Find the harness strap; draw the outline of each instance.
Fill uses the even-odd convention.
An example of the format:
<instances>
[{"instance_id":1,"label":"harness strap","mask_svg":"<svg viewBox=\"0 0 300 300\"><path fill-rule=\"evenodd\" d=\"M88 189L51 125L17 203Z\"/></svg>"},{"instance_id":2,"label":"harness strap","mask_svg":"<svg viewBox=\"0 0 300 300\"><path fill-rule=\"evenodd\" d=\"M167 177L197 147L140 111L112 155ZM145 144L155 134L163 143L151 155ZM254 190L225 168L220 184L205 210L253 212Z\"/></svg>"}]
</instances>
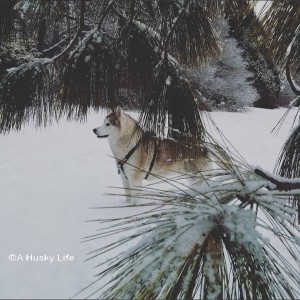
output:
<instances>
[{"instance_id":1,"label":"harness strap","mask_svg":"<svg viewBox=\"0 0 300 300\"><path fill-rule=\"evenodd\" d=\"M149 169L145 177L145 179L147 179L152 170L153 167L158 153L159 145L159 140L157 140L155 144L154 152L150 165Z\"/></svg>"},{"instance_id":2,"label":"harness strap","mask_svg":"<svg viewBox=\"0 0 300 300\"><path fill-rule=\"evenodd\" d=\"M122 171L126 179L128 179L125 173L124 169L124 165L133 154L139 145L141 138L137 143L127 154L122 160L118 160L117 164L118 168L118 175ZM158 153L159 145L159 140L157 140L155 144L154 153L150 164L149 169L145 177L145 179L147 179L152 170Z\"/></svg>"},{"instance_id":3,"label":"harness strap","mask_svg":"<svg viewBox=\"0 0 300 300\"><path fill-rule=\"evenodd\" d=\"M127 154L122 160L118 160L117 164L118 168L118 173L119 175L121 170L122 171L126 179L128 179L125 173L124 169L124 165L133 154L139 145L139 144L141 140L141 138L137 143Z\"/></svg>"}]
</instances>

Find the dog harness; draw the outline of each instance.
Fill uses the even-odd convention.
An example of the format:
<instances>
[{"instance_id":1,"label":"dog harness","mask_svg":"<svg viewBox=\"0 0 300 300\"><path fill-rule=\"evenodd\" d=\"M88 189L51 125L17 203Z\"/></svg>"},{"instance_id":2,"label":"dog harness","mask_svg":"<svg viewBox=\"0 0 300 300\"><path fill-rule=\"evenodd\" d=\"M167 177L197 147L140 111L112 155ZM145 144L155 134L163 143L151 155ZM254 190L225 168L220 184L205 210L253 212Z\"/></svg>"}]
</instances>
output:
<instances>
[{"instance_id":1,"label":"dog harness","mask_svg":"<svg viewBox=\"0 0 300 300\"><path fill-rule=\"evenodd\" d=\"M127 154L122 160L118 160L117 163L118 170L118 174L122 173L120 172L122 171L126 179L128 180L128 179L125 173L124 166L124 165L129 159L133 154L138 147L141 141L141 138L137 143ZM151 161L150 164L148 172L146 174L144 179L147 179L152 170L153 167L158 153L159 145L159 140L158 138L155 144L153 156Z\"/></svg>"}]
</instances>

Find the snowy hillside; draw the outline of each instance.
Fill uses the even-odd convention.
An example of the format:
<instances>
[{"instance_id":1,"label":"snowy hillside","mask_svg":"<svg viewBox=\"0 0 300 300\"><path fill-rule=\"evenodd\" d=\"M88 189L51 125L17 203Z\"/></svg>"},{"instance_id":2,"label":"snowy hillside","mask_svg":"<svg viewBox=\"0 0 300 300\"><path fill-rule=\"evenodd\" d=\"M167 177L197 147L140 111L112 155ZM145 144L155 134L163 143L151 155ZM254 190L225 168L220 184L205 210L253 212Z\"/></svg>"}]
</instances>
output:
<instances>
[{"instance_id":1,"label":"snowy hillside","mask_svg":"<svg viewBox=\"0 0 300 300\"><path fill-rule=\"evenodd\" d=\"M116 218L139 211L141 208L107 209L90 209L99 206L124 205L125 199L120 196L108 196L107 193L120 193L122 190L115 190L109 187L122 187L121 180L117 172L107 141L103 139L97 139L91 130L100 125L104 118L103 114L91 113L86 123L77 123L64 121L45 129L26 128L18 133L13 132L0 138L0 199L1 203L0 220L0 234L2 238L2 246L0 250L0 298L68 298L93 281L93 276L97 273L95 261L84 262L87 253L101 244L100 240L90 243L81 243L82 237L93 234L102 224L85 222L89 220L112 217ZM284 109L268 110L250 108L248 112L239 113L214 112L210 114L220 129L248 163L258 165L268 171L272 171L278 154L289 132L296 111L292 112L278 134L269 134L285 111ZM98 260L104 261L110 254ZM216 138L218 133L213 132Z\"/></svg>"}]
</instances>

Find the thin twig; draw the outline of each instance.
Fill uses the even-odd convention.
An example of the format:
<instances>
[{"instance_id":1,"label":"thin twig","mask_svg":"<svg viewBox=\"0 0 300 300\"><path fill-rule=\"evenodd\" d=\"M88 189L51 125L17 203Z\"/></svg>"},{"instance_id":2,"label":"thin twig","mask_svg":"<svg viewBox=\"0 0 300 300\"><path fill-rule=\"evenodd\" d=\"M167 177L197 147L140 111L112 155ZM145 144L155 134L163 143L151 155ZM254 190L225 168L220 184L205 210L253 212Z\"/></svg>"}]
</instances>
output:
<instances>
[{"instance_id":1,"label":"thin twig","mask_svg":"<svg viewBox=\"0 0 300 300\"><path fill-rule=\"evenodd\" d=\"M68 40L68 37L66 37L54 45L50 47L47 49L43 50L43 55L47 55L48 53L54 50L64 43Z\"/></svg>"},{"instance_id":2,"label":"thin twig","mask_svg":"<svg viewBox=\"0 0 300 300\"><path fill-rule=\"evenodd\" d=\"M125 16L118 11L114 6L112 9L112 10L119 18L124 19L126 20L126 16Z\"/></svg>"},{"instance_id":3,"label":"thin twig","mask_svg":"<svg viewBox=\"0 0 300 300\"><path fill-rule=\"evenodd\" d=\"M64 51L57 55L58 56L53 57L53 61L57 61L58 60L66 54L74 45L78 40L84 28L85 22L84 23L85 7L85 0L81 0L80 19L80 25L78 30L75 36L66 49L64 49ZM106 7L101 17L97 26L97 30L100 30L100 28L108 12L112 7L113 3L114 5L115 0L111 0Z\"/></svg>"},{"instance_id":4,"label":"thin twig","mask_svg":"<svg viewBox=\"0 0 300 300\"><path fill-rule=\"evenodd\" d=\"M111 0L106 7L100 19L98 24L97 29L100 30L102 24L107 14L112 7L115 2L115 0Z\"/></svg>"},{"instance_id":5,"label":"thin twig","mask_svg":"<svg viewBox=\"0 0 300 300\"><path fill-rule=\"evenodd\" d=\"M75 44L80 36L84 28L84 24L85 6L85 0L81 0L80 11L80 25L77 32L75 36L67 47L59 54L52 58L53 61L56 61L63 57Z\"/></svg>"}]
</instances>

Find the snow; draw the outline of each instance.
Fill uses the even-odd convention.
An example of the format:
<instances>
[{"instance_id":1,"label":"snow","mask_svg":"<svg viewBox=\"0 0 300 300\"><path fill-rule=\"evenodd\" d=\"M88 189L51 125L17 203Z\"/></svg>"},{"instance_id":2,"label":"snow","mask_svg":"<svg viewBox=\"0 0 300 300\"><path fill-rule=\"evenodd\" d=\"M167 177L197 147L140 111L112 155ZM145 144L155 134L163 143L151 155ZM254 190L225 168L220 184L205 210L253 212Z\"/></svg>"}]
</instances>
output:
<instances>
[{"instance_id":1,"label":"snow","mask_svg":"<svg viewBox=\"0 0 300 300\"><path fill-rule=\"evenodd\" d=\"M98 257L97 261L83 261L87 258L86 253L116 240L114 236L109 236L104 239L81 243L83 237L92 235L106 224L85 221L98 219L116 219L143 211L140 207L128 207L120 209L91 209L92 207L115 206L125 205L125 198L121 196L109 196L108 193L121 194L122 190L109 188L123 186L111 154L108 143L105 139L97 139L91 130L103 123L104 114L91 113L86 123L67 122L63 120L49 128L37 130L29 126L19 132L14 132L0 137L0 197L1 201L0 222L0 234L2 238L2 246L0 250L0 267L1 297L6 299L21 298L41 299L46 298L69 298L94 280L93 276L98 273L98 269L94 269L95 265L110 258L111 253L106 253ZM213 112L211 115L220 129L249 164L257 165L267 171L272 172L278 154L290 130L296 112L294 108L278 134L269 133L284 113L285 109L269 110L250 108L247 112L241 113ZM53 261L26 261L26 255L55 257ZM21 255L23 260L11 262L8 257L13 254L17 256ZM58 256L67 258L73 256L74 260L59 261ZM215 130L211 130L215 138L222 139ZM178 217L177 222L182 225L185 221ZM248 224L238 230L246 232ZM123 247L126 252L126 242ZM132 114L135 118L138 114Z\"/></svg>"},{"instance_id":2,"label":"snow","mask_svg":"<svg viewBox=\"0 0 300 300\"><path fill-rule=\"evenodd\" d=\"M88 63L90 61L91 57L91 55L87 55L85 58L85 62Z\"/></svg>"},{"instance_id":3,"label":"snow","mask_svg":"<svg viewBox=\"0 0 300 300\"><path fill-rule=\"evenodd\" d=\"M161 38L159 33L154 30L154 29L139 21L135 21L135 20L133 21L135 25L143 31L147 32L150 36L151 37L155 39L160 40L160 38Z\"/></svg>"},{"instance_id":4,"label":"snow","mask_svg":"<svg viewBox=\"0 0 300 300\"><path fill-rule=\"evenodd\" d=\"M166 85L170 85L171 83L171 78L169 75L166 79Z\"/></svg>"}]
</instances>

